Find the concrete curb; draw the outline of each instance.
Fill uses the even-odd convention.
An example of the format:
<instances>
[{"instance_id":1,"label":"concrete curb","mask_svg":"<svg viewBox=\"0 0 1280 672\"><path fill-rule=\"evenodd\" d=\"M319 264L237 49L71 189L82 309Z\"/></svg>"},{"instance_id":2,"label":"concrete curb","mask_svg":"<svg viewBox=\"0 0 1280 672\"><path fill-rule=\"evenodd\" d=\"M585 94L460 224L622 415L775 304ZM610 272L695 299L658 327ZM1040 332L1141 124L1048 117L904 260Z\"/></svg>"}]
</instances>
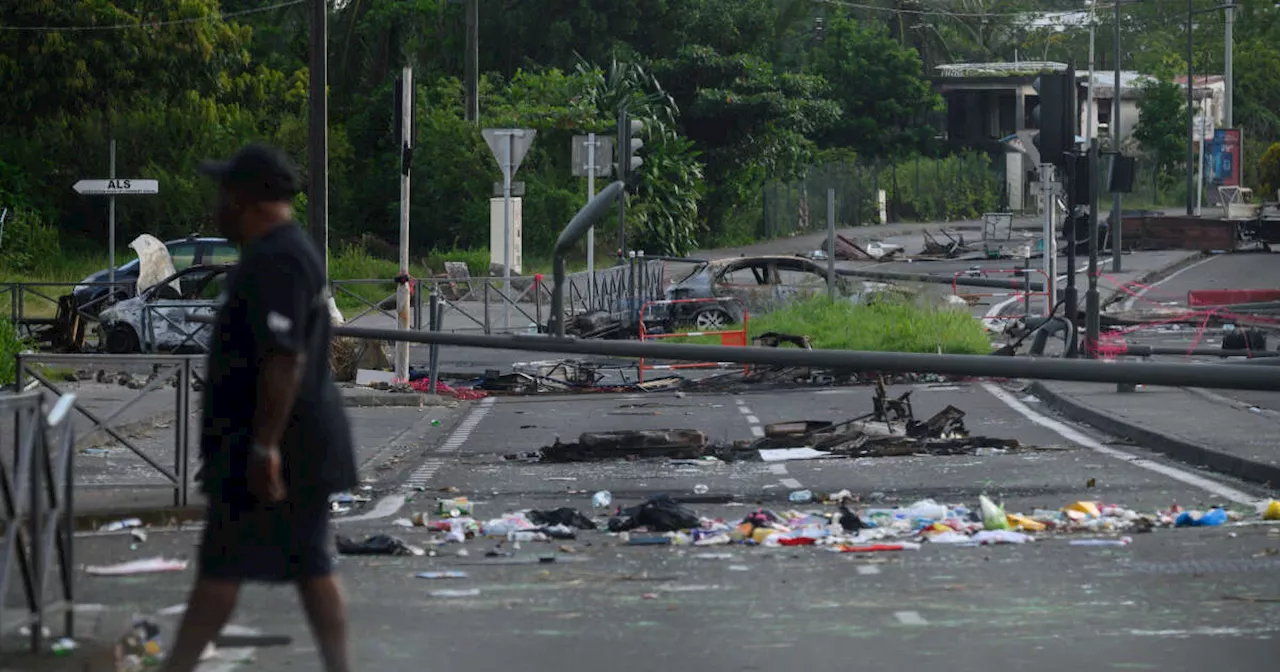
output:
<instances>
[{"instance_id":1,"label":"concrete curb","mask_svg":"<svg viewBox=\"0 0 1280 672\"><path fill-rule=\"evenodd\" d=\"M1029 393L1039 398L1051 409L1072 420L1090 425L1108 434L1128 439L1141 446L1189 464L1205 467L1215 472L1271 487L1275 484L1280 484L1280 467L1236 456L1213 447L1187 441L1137 424L1108 413L1087 406L1066 395L1055 392L1040 382L1032 382L1027 389Z\"/></svg>"},{"instance_id":2,"label":"concrete curb","mask_svg":"<svg viewBox=\"0 0 1280 672\"><path fill-rule=\"evenodd\" d=\"M351 388L343 388L342 393L344 407L411 407L442 406L447 405L450 401L439 395L433 395L418 393L407 393L372 390L355 390Z\"/></svg>"}]
</instances>

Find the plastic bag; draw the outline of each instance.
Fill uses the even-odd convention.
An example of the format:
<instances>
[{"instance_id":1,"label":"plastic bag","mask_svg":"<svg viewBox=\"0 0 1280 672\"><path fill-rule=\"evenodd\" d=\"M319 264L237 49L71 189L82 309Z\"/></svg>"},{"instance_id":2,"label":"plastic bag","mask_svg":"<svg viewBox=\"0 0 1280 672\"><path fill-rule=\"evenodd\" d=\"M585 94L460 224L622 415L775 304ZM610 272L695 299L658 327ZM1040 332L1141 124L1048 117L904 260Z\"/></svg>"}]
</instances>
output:
<instances>
[{"instance_id":1,"label":"plastic bag","mask_svg":"<svg viewBox=\"0 0 1280 672\"><path fill-rule=\"evenodd\" d=\"M985 495L980 495L980 504L985 530L1007 530L1009 526L1008 520L1002 506L997 505Z\"/></svg>"}]
</instances>

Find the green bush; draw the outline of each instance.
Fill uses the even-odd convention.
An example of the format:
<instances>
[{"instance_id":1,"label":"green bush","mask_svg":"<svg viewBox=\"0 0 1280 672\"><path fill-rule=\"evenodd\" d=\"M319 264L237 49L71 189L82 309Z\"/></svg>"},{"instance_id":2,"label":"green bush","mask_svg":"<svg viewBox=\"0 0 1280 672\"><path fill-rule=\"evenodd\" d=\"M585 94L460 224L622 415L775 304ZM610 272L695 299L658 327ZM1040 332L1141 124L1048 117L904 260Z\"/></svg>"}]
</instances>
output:
<instances>
[{"instance_id":1,"label":"green bush","mask_svg":"<svg viewBox=\"0 0 1280 672\"><path fill-rule=\"evenodd\" d=\"M6 318L0 317L0 385L12 384L16 379L16 355L26 350L33 348L34 344L28 339L21 336L17 328Z\"/></svg>"},{"instance_id":2,"label":"green bush","mask_svg":"<svg viewBox=\"0 0 1280 672\"><path fill-rule=\"evenodd\" d=\"M62 255L57 229L47 224L34 212L21 209L10 213L3 226L3 232L0 238L0 277L11 277L30 274L38 275L49 271L60 263Z\"/></svg>"},{"instance_id":3,"label":"green bush","mask_svg":"<svg viewBox=\"0 0 1280 672\"><path fill-rule=\"evenodd\" d=\"M988 354L991 350L991 344L980 323L963 309L933 306L909 299L884 299L865 304L857 304L847 301L831 301L821 295L749 321L749 333L752 338L768 331L809 336L814 348L869 351L963 354Z\"/></svg>"}]
</instances>

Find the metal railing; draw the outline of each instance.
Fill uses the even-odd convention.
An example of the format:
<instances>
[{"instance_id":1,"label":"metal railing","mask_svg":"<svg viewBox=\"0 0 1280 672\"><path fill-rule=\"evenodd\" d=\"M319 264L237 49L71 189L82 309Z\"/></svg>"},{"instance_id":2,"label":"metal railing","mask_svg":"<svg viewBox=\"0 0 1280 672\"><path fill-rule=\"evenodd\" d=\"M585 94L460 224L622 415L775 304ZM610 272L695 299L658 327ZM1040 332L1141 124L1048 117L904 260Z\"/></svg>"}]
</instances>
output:
<instances>
[{"instance_id":1,"label":"metal railing","mask_svg":"<svg viewBox=\"0 0 1280 672\"><path fill-rule=\"evenodd\" d=\"M16 563L24 590L26 614L20 621L29 628L32 653L42 651L46 612L62 610L65 636L72 637L74 630L73 524L72 514L74 430L70 411L75 403L74 395L62 395L48 414L44 414L44 398L39 392L0 397L0 432L8 429L5 425L11 422L14 441L11 462L0 456L0 497L3 501L4 527L0 542L0 607L7 603L10 567ZM50 560L58 565L61 598L52 602L46 601Z\"/></svg>"},{"instance_id":2,"label":"metal railing","mask_svg":"<svg viewBox=\"0 0 1280 672\"><path fill-rule=\"evenodd\" d=\"M84 400L73 400L71 407L90 421L91 427L75 437L74 443L78 445L91 435L102 432L121 444L167 481L166 487L173 487L175 507L189 504L190 464L189 460L191 437L190 417L192 412L191 395L193 384L203 385L204 381L196 371L201 355L135 355L23 354L17 356L17 385L19 390L26 388L29 381L36 381L31 387L42 387L61 397L66 393L43 371L45 367L80 367L105 364L149 370L149 380L130 398L125 399L108 414L102 415L86 407ZM173 431L173 459L171 468L162 465L161 460L129 437L116 425L124 414L150 393L160 390L169 380L174 380ZM101 483L102 486L125 485L132 487L153 487L134 483Z\"/></svg>"},{"instance_id":3,"label":"metal railing","mask_svg":"<svg viewBox=\"0 0 1280 672\"><path fill-rule=\"evenodd\" d=\"M201 352L207 352L207 348L201 337L210 338L213 330L212 325L191 322L185 318L196 310L212 315L218 304L213 301L157 301L144 305L141 315L141 323L140 346L143 353L157 353L162 346L167 351L179 351L185 348L194 348Z\"/></svg>"}]
</instances>

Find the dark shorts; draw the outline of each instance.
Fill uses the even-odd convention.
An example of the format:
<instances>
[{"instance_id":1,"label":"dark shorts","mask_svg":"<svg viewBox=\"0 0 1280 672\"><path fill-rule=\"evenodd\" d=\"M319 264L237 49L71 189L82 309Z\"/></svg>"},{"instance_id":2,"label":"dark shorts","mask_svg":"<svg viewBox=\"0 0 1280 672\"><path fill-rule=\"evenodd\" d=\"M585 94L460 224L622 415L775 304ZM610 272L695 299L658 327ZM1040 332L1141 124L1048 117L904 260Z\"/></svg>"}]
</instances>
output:
<instances>
[{"instance_id":1,"label":"dark shorts","mask_svg":"<svg viewBox=\"0 0 1280 672\"><path fill-rule=\"evenodd\" d=\"M270 506L214 501L211 497L199 555L200 577L240 581L281 583L326 576L333 572L330 544L328 501L308 502L285 502Z\"/></svg>"}]
</instances>

